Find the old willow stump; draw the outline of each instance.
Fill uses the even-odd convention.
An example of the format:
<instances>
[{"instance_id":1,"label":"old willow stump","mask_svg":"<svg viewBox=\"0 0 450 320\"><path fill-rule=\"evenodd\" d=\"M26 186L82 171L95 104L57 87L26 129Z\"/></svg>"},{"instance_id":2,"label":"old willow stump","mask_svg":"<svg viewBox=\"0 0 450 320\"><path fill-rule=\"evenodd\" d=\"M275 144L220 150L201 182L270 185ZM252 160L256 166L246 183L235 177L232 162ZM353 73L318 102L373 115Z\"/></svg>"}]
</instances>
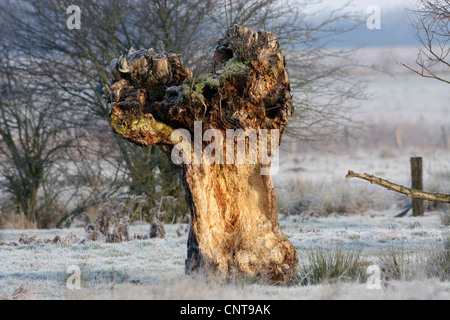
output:
<instances>
[{"instance_id":1,"label":"old willow stump","mask_svg":"<svg viewBox=\"0 0 450 320\"><path fill-rule=\"evenodd\" d=\"M142 146L157 145L175 162L184 184L187 202L191 209L192 221L188 242L186 265L187 272L204 268L212 268L226 277L246 276L263 278L273 283L284 283L297 280L298 262L296 250L281 231L278 220L278 210L271 176L266 174L278 146L284 129L291 117L293 109L289 78L285 66L285 59L273 34L264 31L256 32L244 27L235 26L219 41L214 54L214 72L193 78L192 72L180 63L180 56L173 54L158 54L151 50L131 50L127 55L112 62L113 86L103 88L111 109L110 118L113 129L130 141ZM240 153L243 145L245 153Z\"/></svg>"}]
</instances>

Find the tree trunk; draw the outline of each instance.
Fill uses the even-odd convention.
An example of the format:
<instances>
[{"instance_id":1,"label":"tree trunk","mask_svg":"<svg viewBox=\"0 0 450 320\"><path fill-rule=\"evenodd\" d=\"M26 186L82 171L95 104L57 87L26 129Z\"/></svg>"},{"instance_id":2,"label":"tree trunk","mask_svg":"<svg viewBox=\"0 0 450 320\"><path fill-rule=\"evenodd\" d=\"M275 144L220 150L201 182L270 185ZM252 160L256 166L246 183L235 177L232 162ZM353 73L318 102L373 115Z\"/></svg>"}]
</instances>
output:
<instances>
[{"instance_id":1,"label":"tree trunk","mask_svg":"<svg viewBox=\"0 0 450 320\"><path fill-rule=\"evenodd\" d=\"M206 263L217 268L221 273L231 276L242 274L267 277L272 281L282 282L294 279L297 272L297 258L295 249L282 233L278 221L278 211L271 176L262 175L258 166L243 166L225 165L219 171L210 165L193 165L186 167L186 183L190 192L188 196L193 215L192 226L192 231L189 236L188 256L186 262L187 271L198 268L202 263Z\"/></svg>"},{"instance_id":2,"label":"tree trunk","mask_svg":"<svg viewBox=\"0 0 450 320\"><path fill-rule=\"evenodd\" d=\"M297 280L298 262L296 250L283 234L279 226L277 205L271 177L267 172L281 140L282 133L292 114L293 108L288 75L285 69L285 60L274 35L263 31L256 32L244 27L234 26L218 44L214 56L214 72L194 79L189 69L181 65L179 56L172 54L156 54L152 49L132 51L112 64L115 83L110 88L106 86L104 90L111 108L111 123L115 131L129 140L142 146L157 145L176 163L186 190L186 199L192 213L192 223L188 241L186 272L211 267L225 277L254 276L263 278L273 283L284 283ZM237 135L228 139L230 133Z\"/></svg>"}]
</instances>

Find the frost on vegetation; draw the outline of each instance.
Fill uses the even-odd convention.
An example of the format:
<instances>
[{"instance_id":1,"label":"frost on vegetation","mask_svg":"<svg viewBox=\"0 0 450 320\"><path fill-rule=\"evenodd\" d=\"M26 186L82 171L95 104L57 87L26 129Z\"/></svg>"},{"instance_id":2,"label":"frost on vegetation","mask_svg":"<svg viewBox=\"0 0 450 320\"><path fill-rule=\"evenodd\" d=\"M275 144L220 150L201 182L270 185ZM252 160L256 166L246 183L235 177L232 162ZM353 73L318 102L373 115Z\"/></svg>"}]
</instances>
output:
<instances>
[{"instance_id":1,"label":"frost on vegetation","mask_svg":"<svg viewBox=\"0 0 450 320\"><path fill-rule=\"evenodd\" d=\"M321 230L305 225L305 222L314 217L314 212L310 211L304 211L306 212L302 212L294 217L293 216L292 222L300 225L299 229L300 233L319 232ZM289 216L290 212L290 210L288 207L286 210L285 208L285 213L288 217Z\"/></svg>"},{"instance_id":2,"label":"frost on vegetation","mask_svg":"<svg viewBox=\"0 0 450 320\"><path fill-rule=\"evenodd\" d=\"M356 251L344 250L338 247L332 250L317 249L308 253L306 260L302 265L300 269L300 276L301 284L306 285L314 285L326 283L330 283L354 281L360 282L365 280L367 267L371 263L364 260L361 251Z\"/></svg>"},{"instance_id":3,"label":"frost on vegetation","mask_svg":"<svg viewBox=\"0 0 450 320\"><path fill-rule=\"evenodd\" d=\"M163 203L168 207L173 207L177 199L170 196L162 197L160 201L156 201L155 206L148 210L148 216L152 218L148 233L130 235L130 226L132 221L139 219L143 224L143 216L142 209L148 204L145 195L133 196L126 202L115 199L107 200L101 207L98 213L98 217L93 224L89 224L86 228L86 237L81 239L72 233L63 237L57 235L52 239L38 239L36 235L32 236L22 234L18 242L6 242L0 241L0 246L17 246L22 245L55 244L60 243L63 245L84 244L90 241L96 241L110 243L121 243L125 241L138 240L146 240L152 238L164 238L166 234L164 224L160 219L167 213L161 210Z\"/></svg>"},{"instance_id":4,"label":"frost on vegetation","mask_svg":"<svg viewBox=\"0 0 450 320\"><path fill-rule=\"evenodd\" d=\"M25 299L31 294L29 288L23 283L18 287L14 288L10 294L8 295L8 299L11 300L18 300Z\"/></svg>"},{"instance_id":5,"label":"frost on vegetation","mask_svg":"<svg viewBox=\"0 0 450 320\"><path fill-rule=\"evenodd\" d=\"M419 219L412 217L393 219L394 212L386 212L384 216L341 216L327 217L300 215L293 215L280 219L283 228L289 232L299 255L302 285L287 287L270 287L259 283L214 281L184 276L184 265L186 246L186 234L191 216L186 215L183 225L166 225L166 239L162 241L137 241L107 245L102 242L88 242L83 246L70 245L76 237L60 234L59 245L29 245L19 244L20 231L6 230L2 233L3 241L14 239L19 247L0 247L0 271L9 276L0 278L0 297L21 299L48 298L70 298L88 299L95 293L95 298L110 299L118 298L173 299L210 299L215 297L221 299L251 298L258 299L325 299L409 299L450 298L450 284L448 276L448 252L450 245L448 234L443 233L438 215L428 215ZM65 288L66 267L70 264L79 265L82 271L82 289L68 292ZM377 265L381 268L382 290L368 290L366 283L368 275L367 268L371 265ZM23 238L24 242L46 237L53 238L60 230L36 230L32 235ZM416 221L420 221L421 229L427 231L427 237L416 235L417 229L409 229ZM320 230L319 233L299 233L299 225ZM389 240L384 234L395 234L407 236L406 240ZM130 233L140 232L140 225L131 225ZM68 230L76 233L82 242L82 230ZM20 294L20 287L23 282L28 293ZM49 271L46 273L36 272L36 268ZM389 230L390 222L395 226L395 230ZM382 242L378 241L379 236L386 239ZM382 261L380 257L383 253L386 257ZM183 238L177 236L178 230ZM31 250L22 250L25 246Z\"/></svg>"},{"instance_id":6,"label":"frost on vegetation","mask_svg":"<svg viewBox=\"0 0 450 320\"><path fill-rule=\"evenodd\" d=\"M378 264L381 268L383 278L387 283L392 280L411 281L418 278L423 277L431 279L437 279L441 281L450 281L450 235L445 232L444 237L443 245L439 246L433 245L419 250L407 251L403 248L392 248L388 250L380 250L378 254Z\"/></svg>"},{"instance_id":7,"label":"frost on vegetation","mask_svg":"<svg viewBox=\"0 0 450 320\"><path fill-rule=\"evenodd\" d=\"M111 200L103 205L99 211L99 215L96 221L93 225L89 225L87 229L88 239L92 241L100 241L104 240L108 243L119 243L125 241L129 241L133 239L138 240L145 240L151 238L165 238L165 233L164 224L159 220L166 214L161 209L163 202L170 207L173 207L177 199L169 196L165 197L163 196L160 201L156 201L155 206L149 210L149 216L152 218L148 235L137 234L132 237L130 236L129 227L134 217L138 215L142 223L142 209L148 204L145 195L131 197L129 202L125 205L123 202Z\"/></svg>"},{"instance_id":8,"label":"frost on vegetation","mask_svg":"<svg viewBox=\"0 0 450 320\"><path fill-rule=\"evenodd\" d=\"M75 234L71 233L63 237L57 235L52 239L38 239L36 235L30 236L23 233L20 237L18 242L10 241L12 242L6 242L0 241L0 246L4 246L17 247L23 245L29 245L52 244L56 244L60 243L64 245L81 244L85 242L85 239L80 240Z\"/></svg>"},{"instance_id":9,"label":"frost on vegetation","mask_svg":"<svg viewBox=\"0 0 450 320\"><path fill-rule=\"evenodd\" d=\"M122 213L123 208L121 204L109 201L100 208L98 216L94 224L87 225L87 238L92 241L100 241L104 240L108 243L119 243L123 241L129 241L130 239L129 232L130 218Z\"/></svg>"},{"instance_id":10,"label":"frost on vegetation","mask_svg":"<svg viewBox=\"0 0 450 320\"><path fill-rule=\"evenodd\" d=\"M414 262L416 261L415 257L402 248L398 249L380 250L378 257L378 262L381 268L384 280L388 282L392 280L404 280L409 281L413 279L417 270Z\"/></svg>"},{"instance_id":11,"label":"frost on vegetation","mask_svg":"<svg viewBox=\"0 0 450 320\"><path fill-rule=\"evenodd\" d=\"M442 225L446 227L450 227L450 209L447 209L449 210L440 213L440 217Z\"/></svg>"},{"instance_id":12,"label":"frost on vegetation","mask_svg":"<svg viewBox=\"0 0 450 320\"><path fill-rule=\"evenodd\" d=\"M164 224L156 218L156 216L155 215L150 226L150 235L149 233L150 238L163 238L165 237L165 233Z\"/></svg>"},{"instance_id":13,"label":"frost on vegetation","mask_svg":"<svg viewBox=\"0 0 450 320\"><path fill-rule=\"evenodd\" d=\"M427 266L426 270L428 277L441 279L439 280L444 281L450 281L450 231L446 231L444 235L443 247L430 250L428 255L427 262Z\"/></svg>"},{"instance_id":14,"label":"frost on vegetation","mask_svg":"<svg viewBox=\"0 0 450 320\"><path fill-rule=\"evenodd\" d=\"M183 219L184 223L188 224L186 225L184 225L180 224L177 229L176 232L179 237L182 237L187 235L190 229L191 225L191 216L188 214L187 213Z\"/></svg>"},{"instance_id":15,"label":"frost on vegetation","mask_svg":"<svg viewBox=\"0 0 450 320\"><path fill-rule=\"evenodd\" d=\"M317 215L323 216L327 216L334 213L342 214L351 213L361 213L368 208L369 197L360 197L356 194L351 194L348 189L349 188L339 186L331 190L324 190L324 186L318 186L312 183L302 182L301 195L297 194L298 200L294 201L284 209L284 212L289 215L298 215L307 212L312 212Z\"/></svg>"}]
</instances>

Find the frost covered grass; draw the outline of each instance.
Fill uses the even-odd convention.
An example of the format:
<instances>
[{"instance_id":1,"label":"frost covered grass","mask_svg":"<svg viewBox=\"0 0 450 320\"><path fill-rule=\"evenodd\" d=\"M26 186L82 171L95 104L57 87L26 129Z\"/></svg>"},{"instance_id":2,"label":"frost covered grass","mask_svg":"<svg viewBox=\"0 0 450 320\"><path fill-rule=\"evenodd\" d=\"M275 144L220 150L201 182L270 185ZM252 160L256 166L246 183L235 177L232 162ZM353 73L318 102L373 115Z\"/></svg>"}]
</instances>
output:
<instances>
[{"instance_id":1,"label":"frost covered grass","mask_svg":"<svg viewBox=\"0 0 450 320\"><path fill-rule=\"evenodd\" d=\"M337 247L336 249L330 250L319 249L315 251L312 251L307 254L307 261L301 266L300 273L301 284L306 285L312 285L341 282L347 282L351 281L358 282L364 281L366 273L367 266L373 264L364 260L359 250L353 251L345 251Z\"/></svg>"},{"instance_id":2,"label":"frost covered grass","mask_svg":"<svg viewBox=\"0 0 450 320\"><path fill-rule=\"evenodd\" d=\"M226 281L212 274L190 276L184 275L187 241L187 224L165 224L166 235L164 239L135 240L121 243L88 242L79 244L67 242L9 246L0 246L0 298L29 299L41 298L50 299L450 299L448 224L444 218L448 213L448 205L430 208L438 211L427 211L425 217L393 218L408 199L365 182L343 179L348 169L375 174L408 185L409 181L409 156L381 158L330 155L318 157L310 154L285 158L279 173L274 178L280 207L297 205L298 213L291 210L290 215L279 215L282 229L297 250L301 269L299 284L287 287L269 286L252 279ZM449 192L446 172L450 172L449 155L424 157L425 188ZM83 228L52 230L0 230L0 242L18 241L22 233L42 239L53 239L57 234L62 238L73 233L81 239L87 234ZM383 285L380 290L368 290L366 269L371 265L380 266ZM81 290L68 290L66 283L71 274L66 272L70 265L79 266L81 273ZM130 234L148 233L149 224L135 224L130 227Z\"/></svg>"},{"instance_id":3,"label":"frost covered grass","mask_svg":"<svg viewBox=\"0 0 450 320\"><path fill-rule=\"evenodd\" d=\"M450 226L450 211L443 211L445 212L441 212L440 216L442 224L447 227Z\"/></svg>"},{"instance_id":4,"label":"frost covered grass","mask_svg":"<svg viewBox=\"0 0 450 320\"><path fill-rule=\"evenodd\" d=\"M421 256L417 255L407 254L403 248L393 248L386 250L381 250L378 256L379 263L385 280L387 281L394 280L398 280L411 281L420 272L424 270L422 264ZM418 268L416 267L421 266Z\"/></svg>"},{"instance_id":5,"label":"frost covered grass","mask_svg":"<svg viewBox=\"0 0 450 320\"><path fill-rule=\"evenodd\" d=\"M118 243L90 242L79 244L68 243L20 245L16 247L0 246L0 297L6 298L29 299L41 298L52 299L367 299L393 299L450 298L450 282L435 272L415 273L413 277L389 278L389 285L378 290L369 290L365 282L366 267L372 264L381 265L379 255L390 250L402 250L406 253L418 252L423 254L411 256L411 263L417 268L424 266L424 260L434 265L430 248L442 249L448 237L437 213L429 214L422 218L407 217L394 220L392 210L364 215L356 215L300 218L296 216L280 216L281 227L297 249L301 265L308 275L310 282L286 287L269 286L251 279L226 281L213 275L202 275L188 276L184 274L184 264L187 234L176 233L181 225L166 225L166 238ZM71 232L81 237L86 233L82 228L58 230L26 230L29 236L36 234L38 238L52 238L57 234L63 237ZM65 286L70 274L66 269L72 265L79 266L81 271L81 290L70 290ZM24 230L1 230L2 241L17 241ZM135 225L130 228L130 233L141 233L148 229L148 225Z\"/></svg>"},{"instance_id":6,"label":"frost covered grass","mask_svg":"<svg viewBox=\"0 0 450 320\"><path fill-rule=\"evenodd\" d=\"M286 151L279 157L282 161L279 172L273 177L278 202L281 212L292 214L298 214L307 211L320 216L327 216L334 213L341 214L360 214L375 211L395 210L400 213L403 206L410 201L407 197L371 184L365 181L344 178L349 169L362 173L366 172L406 186L410 186L410 156L404 155L386 158L374 157L367 153L359 155L349 155L327 154L323 155L305 154L295 151ZM450 170L450 153L444 152L440 154L427 154L423 156L424 166L424 191L450 193L450 180L448 174ZM426 209L440 211L444 223L448 225L450 208L449 204L437 204L426 202Z\"/></svg>"},{"instance_id":7,"label":"frost covered grass","mask_svg":"<svg viewBox=\"0 0 450 320\"><path fill-rule=\"evenodd\" d=\"M342 151L337 153L313 152L300 148L280 155L281 166L278 174L273 177L281 212L280 223L284 232L297 250L300 262L302 283L287 287L269 286L253 279L224 281L213 274L188 276L184 274L184 261L186 257L187 224L165 225L167 236L163 239L152 239L119 243L88 242L83 244L68 243L20 245L16 247L0 246L0 298L33 299L37 298L58 299L450 299L449 260L449 205L428 206L425 217L417 218L409 216L399 219L393 218L409 199L364 181L343 179L349 169L359 172L367 172L406 185L410 184L409 157L415 155L424 156L424 188L429 191L450 193L450 153L443 151L439 125L448 119L448 97L441 94L442 89L422 88L423 82L418 81L414 88L421 88L422 99L409 95L405 101L402 89L414 90L401 77L385 84L383 79L374 84L391 88L384 101L366 103L365 108L371 120L375 120L379 130L348 151L344 142L335 146ZM62 238L72 233L81 238L85 236L85 230L80 228L57 230L0 230L0 242L18 241L23 232L42 239L51 239L57 234ZM381 289L370 290L366 283L366 270L369 265L380 266L383 285ZM70 275L66 269L72 265L79 266L81 271L81 290L69 290L65 284ZM394 145L394 128L402 124L404 149L396 149ZM130 234L148 233L149 225L134 225L130 227ZM435 96L432 106L428 106L428 96ZM10 221L4 221L6 228ZM403 82L405 87L397 86Z\"/></svg>"},{"instance_id":8,"label":"frost covered grass","mask_svg":"<svg viewBox=\"0 0 450 320\"><path fill-rule=\"evenodd\" d=\"M429 251L427 259L426 270L428 276L431 277L437 278L443 281L450 281L450 234L447 230L446 238L444 240L444 244L442 248L435 248Z\"/></svg>"},{"instance_id":9,"label":"frost covered grass","mask_svg":"<svg viewBox=\"0 0 450 320\"><path fill-rule=\"evenodd\" d=\"M341 214L360 214L370 210L382 211L392 208L398 201L398 195L390 193L388 195L384 190L376 188L371 188L370 185L362 186L355 186L349 181L338 179L327 181L315 181L298 177L292 181L288 187L280 187L278 191L279 197L278 196L281 213L297 215L303 212L308 212L314 215L327 216L334 213Z\"/></svg>"}]
</instances>

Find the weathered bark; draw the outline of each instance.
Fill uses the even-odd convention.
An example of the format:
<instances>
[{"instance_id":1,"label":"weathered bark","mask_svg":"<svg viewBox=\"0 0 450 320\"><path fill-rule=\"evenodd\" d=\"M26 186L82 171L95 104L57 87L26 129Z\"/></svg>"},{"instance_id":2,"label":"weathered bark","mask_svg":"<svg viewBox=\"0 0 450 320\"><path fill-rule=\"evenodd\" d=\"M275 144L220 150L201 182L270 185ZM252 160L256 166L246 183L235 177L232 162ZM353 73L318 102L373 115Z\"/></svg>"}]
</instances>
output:
<instances>
[{"instance_id":1,"label":"weathered bark","mask_svg":"<svg viewBox=\"0 0 450 320\"><path fill-rule=\"evenodd\" d=\"M280 133L278 141L266 141L273 151L280 142L282 133L292 114L293 109L289 78L285 66L285 60L274 35L263 31L256 32L244 27L235 26L219 42L214 55L214 72L193 79L191 71L181 64L179 56L172 54L157 54L152 50L131 51L127 56L112 64L115 83L111 88L105 86L104 90L111 107L111 123L115 131L131 141L142 146L157 145L169 156L180 141L175 129L186 129L192 136L195 132L195 121L202 121L202 133L209 129L218 129L223 135L222 143L211 155L215 156L223 152L221 163L195 163L194 141L183 140L183 144L193 150L188 162L177 165L185 187L187 204L191 207L192 223L189 235L186 265L187 272L207 267L219 271L224 277L245 276L256 276L264 278L273 283L284 283L297 279L298 265L296 250L283 234L278 223L278 211L271 176L260 173L271 164L260 161L263 150L260 145L250 147L250 141L245 144L249 148L245 164L231 164L232 153L227 154L225 137L227 129L241 129L245 132L252 130L260 137L260 129L267 129L269 137L275 128ZM256 162L249 162L252 153L257 153ZM202 151L209 145L204 141L200 141Z\"/></svg>"},{"instance_id":2,"label":"weathered bark","mask_svg":"<svg viewBox=\"0 0 450 320\"><path fill-rule=\"evenodd\" d=\"M362 174L357 173L349 170L345 178L359 178L365 180L383 187L389 190L401 193L411 198L438 202L445 203L450 203L450 195L441 193L431 193L409 188L393 183L389 181L366 173Z\"/></svg>"}]
</instances>

